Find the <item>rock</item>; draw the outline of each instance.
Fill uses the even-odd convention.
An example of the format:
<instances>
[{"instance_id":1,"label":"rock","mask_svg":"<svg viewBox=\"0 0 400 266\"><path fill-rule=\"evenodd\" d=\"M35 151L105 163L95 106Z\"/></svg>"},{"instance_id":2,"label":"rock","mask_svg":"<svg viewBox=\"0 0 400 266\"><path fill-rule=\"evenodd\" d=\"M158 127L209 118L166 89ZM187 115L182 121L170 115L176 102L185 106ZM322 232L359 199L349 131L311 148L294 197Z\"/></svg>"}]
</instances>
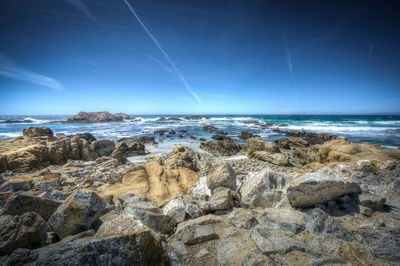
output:
<instances>
[{"instance_id":1,"label":"rock","mask_svg":"<svg viewBox=\"0 0 400 266\"><path fill-rule=\"evenodd\" d=\"M189 190L188 195L193 198L203 200L208 199L212 194L211 190L208 188L207 183L207 178L205 175L204 177L200 177L199 181L200 182L196 184Z\"/></svg>"},{"instance_id":2,"label":"rock","mask_svg":"<svg viewBox=\"0 0 400 266\"><path fill-rule=\"evenodd\" d=\"M198 169L197 165L197 161L199 158L198 154L196 153L191 149L187 147L177 144L171 152L167 154L167 158L165 162L165 166L171 169L173 169L186 168L196 172L200 170Z\"/></svg>"},{"instance_id":3,"label":"rock","mask_svg":"<svg viewBox=\"0 0 400 266\"><path fill-rule=\"evenodd\" d=\"M114 150L115 146L115 143L112 141L104 139L100 139L91 143L90 146L91 149L94 153L96 157L108 156L111 155Z\"/></svg>"},{"instance_id":4,"label":"rock","mask_svg":"<svg viewBox=\"0 0 400 266\"><path fill-rule=\"evenodd\" d=\"M53 137L53 132L50 128L46 127L31 127L23 129L23 136L26 137L30 138L37 137L42 137L44 136L49 137Z\"/></svg>"},{"instance_id":5,"label":"rock","mask_svg":"<svg viewBox=\"0 0 400 266\"><path fill-rule=\"evenodd\" d=\"M202 215L203 214L201 209L199 205L195 202L188 202L190 203L186 204L185 211L188 216L193 219L194 218L196 218Z\"/></svg>"},{"instance_id":6,"label":"rock","mask_svg":"<svg viewBox=\"0 0 400 266\"><path fill-rule=\"evenodd\" d=\"M184 119L189 120L196 120L205 119L209 119L209 116L205 115L192 115L190 116L185 116Z\"/></svg>"},{"instance_id":7,"label":"rock","mask_svg":"<svg viewBox=\"0 0 400 266\"><path fill-rule=\"evenodd\" d=\"M166 215L151 212L131 207L127 207L124 211L123 213L134 217L141 220L145 224L155 231L160 232L164 234L168 234L172 232L176 224L175 220L170 217Z\"/></svg>"},{"instance_id":8,"label":"rock","mask_svg":"<svg viewBox=\"0 0 400 266\"><path fill-rule=\"evenodd\" d=\"M207 187L212 190L216 188L221 186L224 187L231 189L235 191L236 189L236 175L229 163L225 162L225 163L218 165L214 171L212 171L211 175L210 173L207 179Z\"/></svg>"},{"instance_id":9,"label":"rock","mask_svg":"<svg viewBox=\"0 0 400 266\"><path fill-rule=\"evenodd\" d=\"M90 143L96 140L96 139L92 134L88 133L78 133L77 136L78 137L87 141L89 145L90 144L92 144Z\"/></svg>"},{"instance_id":10,"label":"rock","mask_svg":"<svg viewBox=\"0 0 400 266\"><path fill-rule=\"evenodd\" d=\"M248 240L228 241L225 240L218 243L216 249L218 261L220 266L237 265L272 265L268 257L257 254L252 253L249 249L253 246L252 242ZM258 264L249 264L249 260L258 261ZM254 259L250 259L251 256ZM265 257L263 260L261 257ZM262 260L262 264L260 264ZM257 259L254 258L257 257Z\"/></svg>"},{"instance_id":11,"label":"rock","mask_svg":"<svg viewBox=\"0 0 400 266\"><path fill-rule=\"evenodd\" d=\"M113 219L103 222L96 232L96 236L100 237L104 237L108 236L117 235L133 234L145 231L152 230L140 220L133 215L128 213L123 213Z\"/></svg>"},{"instance_id":12,"label":"rock","mask_svg":"<svg viewBox=\"0 0 400 266\"><path fill-rule=\"evenodd\" d=\"M182 198L183 197L179 197L172 200L165 205L162 209L162 213L169 216L174 219L177 223L183 222L184 221L186 217L186 213L185 208L186 208L185 203Z\"/></svg>"},{"instance_id":13,"label":"rock","mask_svg":"<svg viewBox=\"0 0 400 266\"><path fill-rule=\"evenodd\" d=\"M138 139L132 138L123 138L119 140L118 140L114 149L119 151L126 156L141 155L147 154L145 152L145 146Z\"/></svg>"},{"instance_id":14,"label":"rock","mask_svg":"<svg viewBox=\"0 0 400 266\"><path fill-rule=\"evenodd\" d=\"M235 210L231 212L228 217L227 216L229 222L236 227L240 228L249 229L250 229L257 225L258 223L257 219L249 212L239 212Z\"/></svg>"},{"instance_id":15,"label":"rock","mask_svg":"<svg viewBox=\"0 0 400 266\"><path fill-rule=\"evenodd\" d=\"M157 140L156 142L154 136L142 136L137 139L144 144L153 144L153 145L157 144Z\"/></svg>"},{"instance_id":16,"label":"rock","mask_svg":"<svg viewBox=\"0 0 400 266\"><path fill-rule=\"evenodd\" d=\"M24 263L31 265L164 265L168 264L168 259L161 247L156 239L152 235L149 231L128 235L121 235L99 238L86 238L80 239L70 242L58 243L24 253L25 258Z\"/></svg>"},{"instance_id":17,"label":"rock","mask_svg":"<svg viewBox=\"0 0 400 266\"><path fill-rule=\"evenodd\" d=\"M377 258L389 261L400 262L400 255L398 251L400 248L400 228L380 228L376 229L368 227L358 231L362 237L362 242L368 246L371 250L373 255Z\"/></svg>"},{"instance_id":18,"label":"rock","mask_svg":"<svg viewBox=\"0 0 400 266\"><path fill-rule=\"evenodd\" d=\"M356 193L360 192L360 188L358 184L346 180L342 178L331 175L325 174L322 172L315 172L313 173L308 173L304 175L298 180L287 188L287 198L292 206L300 208L309 207L318 204L326 203L329 201L334 200L346 194Z\"/></svg>"},{"instance_id":19,"label":"rock","mask_svg":"<svg viewBox=\"0 0 400 266\"><path fill-rule=\"evenodd\" d=\"M118 197L118 200L121 206L124 206L125 202L125 201L129 200L134 201L148 201L148 199L143 197L141 197L133 193L127 193Z\"/></svg>"},{"instance_id":20,"label":"rock","mask_svg":"<svg viewBox=\"0 0 400 266\"><path fill-rule=\"evenodd\" d=\"M53 231L57 234L60 239L64 238L66 236L88 230L100 215L102 210L106 208L106 204L96 193L89 191L77 191L68 197L65 201L55 212L49 219L48 222Z\"/></svg>"},{"instance_id":21,"label":"rock","mask_svg":"<svg viewBox=\"0 0 400 266\"><path fill-rule=\"evenodd\" d=\"M360 205L367 207L375 211L378 211L382 209L383 208L386 201L386 199L376 195L369 193L362 193L359 195L359 199Z\"/></svg>"},{"instance_id":22,"label":"rock","mask_svg":"<svg viewBox=\"0 0 400 266\"><path fill-rule=\"evenodd\" d=\"M270 208L262 213L262 214L259 218L259 223L264 226L268 228L285 231L290 234L292 233L295 234L299 233L305 229L305 224L304 215L302 212L294 210L290 208Z\"/></svg>"},{"instance_id":23,"label":"rock","mask_svg":"<svg viewBox=\"0 0 400 266\"><path fill-rule=\"evenodd\" d=\"M22 215L10 216L12 215L4 215L0 216L0 255L5 255L9 254L18 248L26 248L30 249L37 248L41 246L45 243L46 239L46 230L47 226L45 221L37 214L33 212L28 212Z\"/></svg>"},{"instance_id":24,"label":"rock","mask_svg":"<svg viewBox=\"0 0 400 266\"><path fill-rule=\"evenodd\" d=\"M122 206L124 210L125 209L131 207L131 208L135 208L147 211L156 213L160 213L160 209L158 208L157 204L146 199L144 200L139 200L135 197L132 197L125 200Z\"/></svg>"},{"instance_id":25,"label":"rock","mask_svg":"<svg viewBox=\"0 0 400 266\"><path fill-rule=\"evenodd\" d=\"M201 258L210 254L207 249L203 248L194 256L198 259Z\"/></svg>"},{"instance_id":26,"label":"rock","mask_svg":"<svg viewBox=\"0 0 400 266\"><path fill-rule=\"evenodd\" d=\"M178 224L176 232L177 231L183 230L183 228L187 226L198 225L204 225L217 224L222 222L222 218L216 215L210 214L203 216L193 219L188 220L184 222Z\"/></svg>"},{"instance_id":27,"label":"rock","mask_svg":"<svg viewBox=\"0 0 400 266\"><path fill-rule=\"evenodd\" d=\"M210 142L212 141L206 142L201 142L200 144L200 148L211 153L212 154L216 156L225 156L234 155L238 153L240 151L241 147L240 145L236 144L235 143L232 139L226 139L216 142Z\"/></svg>"},{"instance_id":28,"label":"rock","mask_svg":"<svg viewBox=\"0 0 400 266\"><path fill-rule=\"evenodd\" d=\"M256 207L274 207L279 205L284 198L284 194L282 190L286 184L286 178L282 175L271 170L266 168L250 179L243 184L240 189L240 193L242 197L242 202L250 205Z\"/></svg>"},{"instance_id":29,"label":"rock","mask_svg":"<svg viewBox=\"0 0 400 266\"><path fill-rule=\"evenodd\" d=\"M201 209L204 213L221 210L228 210L232 207L233 203L231 190L227 188L222 187L218 187L216 192L212 195L209 201L203 201L199 204Z\"/></svg>"},{"instance_id":30,"label":"rock","mask_svg":"<svg viewBox=\"0 0 400 266\"><path fill-rule=\"evenodd\" d=\"M239 134L241 135L238 135L239 138L245 140L256 136L251 132L248 130L244 130L246 131L243 131Z\"/></svg>"},{"instance_id":31,"label":"rock","mask_svg":"<svg viewBox=\"0 0 400 266\"><path fill-rule=\"evenodd\" d=\"M182 228L176 232L175 237L178 240L183 242L184 244L189 245L193 245L201 243L215 239L218 239L219 237L211 227L204 225L187 225Z\"/></svg>"},{"instance_id":32,"label":"rock","mask_svg":"<svg viewBox=\"0 0 400 266\"><path fill-rule=\"evenodd\" d=\"M179 264L183 265L187 265L191 261L192 257L189 251L186 246L182 242L178 241L174 241L170 243L168 243L168 249L175 254L179 261Z\"/></svg>"},{"instance_id":33,"label":"rock","mask_svg":"<svg viewBox=\"0 0 400 266\"><path fill-rule=\"evenodd\" d=\"M22 215L27 212L34 212L40 215L44 220L48 220L61 203L57 201L52 200L28 195L20 194L16 194L9 198L6 203L3 210L2 215Z\"/></svg>"},{"instance_id":34,"label":"rock","mask_svg":"<svg viewBox=\"0 0 400 266\"><path fill-rule=\"evenodd\" d=\"M0 186L0 192L4 192L15 191L13 192L21 191L25 191L29 190L32 186L33 182L33 179L28 177L20 176L16 176L11 178L10 178Z\"/></svg>"},{"instance_id":35,"label":"rock","mask_svg":"<svg viewBox=\"0 0 400 266\"><path fill-rule=\"evenodd\" d=\"M85 123L107 122L111 122L122 121L125 119L130 119L129 115L123 114L125 113L120 113L112 114L108 112L79 112L79 113L72 117L68 118L68 122Z\"/></svg>"},{"instance_id":36,"label":"rock","mask_svg":"<svg viewBox=\"0 0 400 266\"><path fill-rule=\"evenodd\" d=\"M262 252L265 255L276 254L274 253L283 255L287 253L295 250L303 252L310 249L306 245L295 240L280 233L276 232L264 227L257 226L251 230L249 238L253 241Z\"/></svg>"}]
</instances>

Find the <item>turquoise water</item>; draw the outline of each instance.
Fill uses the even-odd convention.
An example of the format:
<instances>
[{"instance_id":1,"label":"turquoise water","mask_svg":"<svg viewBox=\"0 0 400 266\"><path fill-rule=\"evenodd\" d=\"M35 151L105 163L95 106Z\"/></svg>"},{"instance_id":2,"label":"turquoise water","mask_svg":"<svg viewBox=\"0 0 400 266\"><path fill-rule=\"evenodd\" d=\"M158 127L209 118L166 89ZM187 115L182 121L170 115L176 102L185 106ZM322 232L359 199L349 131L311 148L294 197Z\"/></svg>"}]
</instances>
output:
<instances>
[{"instance_id":1,"label":"turquoise water","mask_svg":"<svg viewBox=\"0 0 400 266\"><path fill-rule=\"evenodd\" d=\"M256 134L260 135L264 140L273 140L285 136L272 132L273 128L262 129L254 125L244 124L243 122L250 119L268 123L289 124L281 129L290 130L299 130L303 129L307 131L319 133L329 133L346 137L355 142L365 142L376 143L388 148L397 148L400 144L400 115L374 116L349 116L339 115L335 116L285 115L239 115L235 116L213 115L208 119L194 120L172 121L163 122L155 121L161 116L133 116L141 120L137 122L130 121L107 123L83 124L47 124L46 122L57 120L65 120L70 116L0 116L0 121L9 120L19 120L30 119L35 122L32 124L25 123L19 124L0 124L0 139L6 139L22 135L22 129L31 126L45 126L49 127L56 133L63 133L70 134L88 132L98 138L117 139L130 136L135 137L146 135L152 135L153 131L160 129L188 130L188 133L184 139L191 140L188 136L195 136L199 138L211 139L212 133L204 132L201 128L206 125L212 125L229 133L230 136L235 138L242 130L249 130ZM164 140L170 141L182 140L177 134L169 138L163 137ZM181 118L184 116L172 116Z\"/></svg>"}]
</instances>

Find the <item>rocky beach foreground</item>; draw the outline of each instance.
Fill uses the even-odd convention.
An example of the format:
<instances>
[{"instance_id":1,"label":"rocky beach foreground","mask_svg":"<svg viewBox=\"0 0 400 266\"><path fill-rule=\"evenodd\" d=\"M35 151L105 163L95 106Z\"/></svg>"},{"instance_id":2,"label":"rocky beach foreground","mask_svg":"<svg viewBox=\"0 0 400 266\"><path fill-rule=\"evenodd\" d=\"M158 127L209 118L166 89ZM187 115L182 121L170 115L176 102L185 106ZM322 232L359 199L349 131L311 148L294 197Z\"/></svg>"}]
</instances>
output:
<instances>
[{"instance_id":1,"label":"rocky beach foreground","mask_svg":"<svg viewBox=\"0 0 400 266\"><path fill-rule=\"evenodd\" d=\"M212 141L199 141L199 151L178 144L166 154L149 156L147 148L158 141L153 137L125 138L115 141L94 138L90 133L72 135L56 134L48 127L32 127L24 129L23 136L0 141L0 265L7 265L398 265L400 261L400 149L382 149L379 145L367 143L353 143L344 137L278 129L288 137L271 142L264 141L249 131L243 131L238 137L244 141L241 145L216 128L204 128L216 133ZM111 117L103 113L99 121L90 114L81 113L72 120L79 122L97 122L126 119L123 113ZM129 159L148 154L140 163ZM192 116L186 119L204 118Z\"/></svg>"}]
</instances>

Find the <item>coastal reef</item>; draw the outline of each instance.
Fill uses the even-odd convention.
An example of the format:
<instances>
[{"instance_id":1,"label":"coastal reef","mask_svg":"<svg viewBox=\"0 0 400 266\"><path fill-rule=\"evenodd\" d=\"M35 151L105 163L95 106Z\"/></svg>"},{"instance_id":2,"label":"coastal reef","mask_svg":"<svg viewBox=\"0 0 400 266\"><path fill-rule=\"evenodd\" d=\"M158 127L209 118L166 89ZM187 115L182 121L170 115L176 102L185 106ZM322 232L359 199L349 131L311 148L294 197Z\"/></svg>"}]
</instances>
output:
<instances>
[{"instance_id":1,"label":"coastal reef","mask_svg":"<svg viewBox=\"0 0 400 266\"><path fill-rule=\"evenodd\" d=\"M332 135L276 129L287 137L268 142L247 130L238 135L240 142L211 126L205 126L204 131L217 133L212 141L199 141L200 150L195 150L178 144L169 152L152 156L147 151L148 145L157 143L152 136L140 139L127 137L116 141L96 138L89 133L72 135L56 134L48 127L31 127L23 130L23 136L0 141L0 265L259 265L396 265L400 263L400 149L386 149L371 143L353 143L345 138ZM112 119L125 119L123 115L111 118L106 114L97 119L80 112L73 120L97 122ZM201 115L183 119L208 119ZM143 156L141 161L127 160Z\"/></svg>"}]
</instances>

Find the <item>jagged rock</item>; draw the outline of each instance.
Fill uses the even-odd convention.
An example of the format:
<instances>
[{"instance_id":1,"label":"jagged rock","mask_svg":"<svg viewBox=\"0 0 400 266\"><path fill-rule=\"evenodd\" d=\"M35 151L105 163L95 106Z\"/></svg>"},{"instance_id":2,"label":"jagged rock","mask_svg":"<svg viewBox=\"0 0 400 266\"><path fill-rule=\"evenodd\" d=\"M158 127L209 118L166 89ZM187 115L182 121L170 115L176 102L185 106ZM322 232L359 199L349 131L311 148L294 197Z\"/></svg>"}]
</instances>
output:
<instances>
[{"instance_id":1,"label":"jagged rock","mask_svg":"<svg viewBox=\"0 0 400 266\"><path fill-rule=\"evenodd\" d=\"M234 211L231 212L228 217L227 216L229 222L236 227L241 228L247 229L251 229L252 228L258 224L256 217L249 212L239 212L234 210Z\"/></svg>"},{"instance_id":2,"label":"jagged rock","mask_svg":"<svg viewBox=\"0 0 400 266\"><path fill-rule=\"evenodd\" d=\"M0 216L0 255L5 255L9 254L18 248L27 248L31 249L40 247L45 243L46 237L46 230L47 226L45 221L37 214L33 212L28 212L22 215L10 216L12 215L4 215Z\"/></svg>"},{"instance_id":3,"label":"jagged rock","mask_svg":"<svg viewBox=\"0 0 400 266\"><path fill-rule=\"evenodd\" d=\"M190 253L186 246L182 242L178 241L174 241L170 243L168 243L168 249L169 251L174 253L176 256L178 260L177 264L184 265L185 265L189 264L192 258Z\"/></svg>"},{"instance_id":4,"label":"jagged rock","mask_svg":"<svg viewBox=\"0 0 400 266\"><path fill-rule=\"evenodd\" d=\"M289 252L297 250L302 252L310 250L306 245L280 233L271 230L265 227L257 226L251 230L249 238L253 241L262 252L263 254L267 255L276 253L283 255Z\"/></svg>"},{"instance_id":5,"label":"jagged rock","mask_svg":"<svg viewBox=\"0 0 400 266\"><path fill-rule=\"evenodd\" d=\"M190 116L185 116L184 119L189 120L196 120L205 119L209 119L209 116L205 115L192 115Z\"/></svg>"},{"instance_id":6,"label":"jagged rock","mask_svg":"<svg viewBox=\"0 0 400 266\"><path fill-rule=\"evenodd\" d=\"M193 198L203 200L208 199L212 194L211 190L208 188L207 183L207 178L205 175L204 177L200 177L199 182L196 184L189 190L188 195Z\"/></svg>"},{"instance_id":7,"label":"jagged rock","mask_svg":"<svg viewBox=\"0 0 400 266\"><path fill-rule=\"evenodd\" d=\"M207 225L220 223L222 222L222 218L216 215L210 214L209 214L197 218L188 220L184 222L178 224L176 232L177 231L179 231L183 229L184 227L194 225Z\"/></svg>"},{"instance_id":8,"label":"jagged rock","mask_svg":"<svg viewBox=\"0 0 400 266\"><path fill-rule=\"evenodd\" d=\"M186 209L185 203L182 198L183 197L179 197L172 200L165 205L162 209L162 213L169 216L174 219L177 223L183 222L185 220L186 216L186 212L185 207Z\"/></svg>"},{"instance_id":9,"label":"jagged rock","mask_svg":"<svg viewBox=\"0 0 400 266\"><path fill-rule=\"evenodd\" d=\"M33 179L28 177L20 176L17 176L10 178L6 181L0 186L0 192L7 192L11 191L15 192L20 191L25 191L29 190L32 186L33 182Z\"/></svg>"},{"instance_id":10,"label":"jagged rock","mask_svg":"<svg viewBox=\"0 0 400 266\"><path fill-rule=\"evenodd\" d=\"M220 238L218 236L212 228L208 226L204 225L189 225L182 227L180 230L178 229L175 235L175 238L180 241L187 245L193 245L201 243L207 241Z\"/></svg>"},{"instance_id":11,"label":"jagged rock","mask_svg":"<svg viewBox=\"0 0 400 266\"><path fill-rule=\"evenodd\" d=\"M369 193L363 193L359 195L359 199L360 205L370 208L373 210L377 211L382 209L386 201L386 199L376 195Z\"/></svg>"},{"instance_id":12,"label":"jagged rock","mask_svg":"<svg viewBox=\"0 0 400 266\"><path fill-rule=\"evenodd\" d=\"M236 189L236 175L230 164L225 162L225 163L218 165L214 171L208 176L207 181L207 187L212 190L216 188L221 186L224 187L231 189L235 191Z\"/></svg>"},{"instance_id":13,"label":"jagged rock","mask_svg":"<svg viewBox=\"0 0 400 266\"><path fill-rule=\"evenodd\" d=\"M322 172L315 172L313 173L307 173L297 180L287 188L287 198L292 206L302 208L324 203L338 198L346 194L361 192L358 184L346 180L342 178L331 175L325 174Z\"/></svg>"},{"instance_id":14,"label":"jagged rock","mask_svg":"<svg viewBox=\"0 0 400 266\"><path fill-rule=\"evenodd\" d=\"M24 253L24 263L32 265L128 265L159 265L168 264L168 259L158 242L149 231L126 235L121 235L99 238L86 238L80 239L70 242L58 243ZM12 261L5 261L5 265L11 265Z\"/></svg>"},{"instance_id":15,"label":"jagged rock","mask_svg":"<svg viewBox=\"0 0 400 266\"><path fill-rule=\"evenodd\" d=\"M212 196L209 201L201 201L200 206L201 210L205 213L220 210L227 210L231 208L232 206L232 198L230 190L226 188L226 189L221 190L212 195Z\"/></svg>"},{"instance_id":16,"label":"jagged rock","mask_svg":"<svg viewBox=\"0 0 400 266\"><path fill-rule=\"evenodd\" d=\"M141 136L137 139L144 144L157 144L157 141L156 141L154 136Z\"/></svg>"},{"instance_id":17,"label":"jagged rock","mask_svg":"<svg viewBox=\"0 0 400 266\"><path fill-rule=\"evenodd\" d=\"M148 201L148 199L144 197L141 197L133 193L127 193L118 197L118 200L121 206L124 206L125 202L125 201L129 200L134 201Z\"/></svg>"},{"instance_id":18,"label":"jagged rock","mask_svg":"<svg viewBox=\"0 0 400 266\"><path fill-rule=\"evenodd\" d=\"M89 145L90 144L92 144L90 143L96 140L96 139L92 134L88 133L78 133L77 136L78 137L87 141Z\"/></svg>"},{"instance_id":19,"label":"jagged rock","mask_svg":"<svg viewBox=\"0 0 400 266\"><path fill-rule=\"evenodd\" d=\"M127 207L124 211L123 213L126 214L130 215L139 219L145 223L148 226L155 231L160 232L164 234L168 234L172 232L176 224L175 220L172 218L166 215L151 212L131 207Z\"/></svg>"},{"instance_id":20,"label":"jagged rock","mask_svg":"<svg viewBox=\"0 0 400 266\"><path fill-rule=\"evenodd\" d=\"M266 168L250 179L243 184L240 189L240 193L242 197L242 202L250 205L256 207L273 207L278 206L284 197L284 194L282 190L286 184L286 178L282 175L271 170Z\"/></svg>"},{"instance_id":21,"label":"jagged rock","mask_svg":"<svg viewBox=\"0 0 400 266\"><path fill-rule=\"evenodd\" d=\"M24 213L32 211L40 215L44 220L48 220L61 203L57 201L52 200L28 195L20 194L16 194L18 195L14 195L8 199L3 209L2 215L23 215Z\"/></svg>"},{"instance_id":22,"label":"jagged rock","mask_svg":"<svg viewBox=\"0 0 400 266\"><path fill-rule=\"evenodd\" d=\"M296 234L304 230L305 228L304 214L302 212L294 210L290 208L270 208L262 213L262 214L259 218L259 223L264 226L268 228L279 230L286 231L290 233Z\"/></svg>"},{"instance_id":23,"label":"jagged rock","mask_svg":"<svg viewBox=\"0 0 400 266\"><path fill-rule=\"evenodd\" d=\"M56 233L60 239L64 238L66 236L78 233L82 231L88 230L100 215L102 210L105 209L106 205L102 198L95 193L90 191L77 191L68 197L65 201L55 212L49 219L48 222L50 226Z\"/></svg>"},{"instance_id":24,"label":"jagged rock","mask_svg":"<svg viewBox=\"0 0 400 266\"><path fill-rule=\"evenodd\" d=\"M98 157L107 156L111 155L115 148L115 143L112 141L104 139L98 139L100 140L93 141L90 145L91 150L93 151L97 158Z\"/></svg>"},{"instance_id":25,"label":"jagged rock","mask_svg":"<svg viewBox=\"0 0 400 266\"><path fill-rule=\"evenodd\" d=\"M193 171L199 171L198 167L197 166L197 161L199 158L198 154L196 153L191 149L187 147L177 144L171 152L167 154L167 158L165 162L165 166L171 169L187 168Z\"/></svg>"},{"instance_id":26,"label":"jagged rock","mask_svg":"<svg viewBox=\"0 0 400 266\"><path fill-rule=\"evenodd\" d=\"M160 212L160 210L157 205L157 204L146 199L147 200L138 200L134 197L132 197L127 199L126 199L123 204L123 209L125 209L129 207L135 208L151 212L158 213Z\"/></svg>"},{"instance_id":27,"label":"jagged rock","mask_svg":"<svg viewBox=\"0 0 400 266\"><path fill-rule=\"evenodd\" d=\"M106 112L79 112L79 113L72 117L68 118L68 122L86 123L105 122L109 122L122 121L125 119L130 119L129 115L122 113L110 114L112 113Z\"/></svg>"},{"instance_id":28,"label":"jagged rock","mask_svg":"<svg viewBox=\"0 0 400 266\"><path fill-rule=\"evenodd\" d=\"M186 204L185 211L188 216L193 219L194 218L196 218L202 215L203 214L201 209L199 205L195 202L188 202L190 203Z\"/></svg>"},{"instance_id":29,"label":"jagged rock","mask_svg":"<svg viewBox=\"0 0 400 266\"><path fill-rule=\"evenodd\" d=\"M241 139L245 140L256 136L251 132L248 130L244 130L246 131L242 131L239 135L238 137Z\"/></svg>"},{"instance_id":30,"label":"jagged rock","mask_svg":"<svg viewBox=\"0 0 400 266\"><path fill-rule=\"evenodd\" d=\"M129 213L123 213L113 219L103 222L96 232L96 236L103 237L114 235L127 234L132 234L152 230L135 216Z\"/></svg>"},{"instance_id":31,"label":"jagged rock","mask_svg":"<svg viewBox=\"0 0 400 266\"><path fill-rule=\"evenodd\" d=\"M213 142L209 141L207 142L201 142L200 144L200 148L211 153L212 154L218 156L225 156L234 155L238 153L240 151L241 147L240 145L235 143L231 138L225 137L225 139L217 142Z\"/></svg>"},{"instance_id":32,"label":"jagged rock","mask_svg":"<svg viewBox=\"0 0 400 266\"><path fill-rule=\"evenodd\" d=\"M23 129L23 136L26 137L30 138L35 137L40 137L44 136L49 137L53 137L53 132L50 128L46 127L28 127L30 128Z\"/></svg>"},{"instance_id":33,"label":"jagged rock","mask_svg":"<svg viewBox=\"0 0 400 266\"><path fill-rule=\"evenodd\" d=\"M117 141L114 149L119 151L126 156L141 155L147 154L145 152L145 148L144 144L137 139L129 137L130 138L123 138Z\"/></svg>"}]
</instances>

